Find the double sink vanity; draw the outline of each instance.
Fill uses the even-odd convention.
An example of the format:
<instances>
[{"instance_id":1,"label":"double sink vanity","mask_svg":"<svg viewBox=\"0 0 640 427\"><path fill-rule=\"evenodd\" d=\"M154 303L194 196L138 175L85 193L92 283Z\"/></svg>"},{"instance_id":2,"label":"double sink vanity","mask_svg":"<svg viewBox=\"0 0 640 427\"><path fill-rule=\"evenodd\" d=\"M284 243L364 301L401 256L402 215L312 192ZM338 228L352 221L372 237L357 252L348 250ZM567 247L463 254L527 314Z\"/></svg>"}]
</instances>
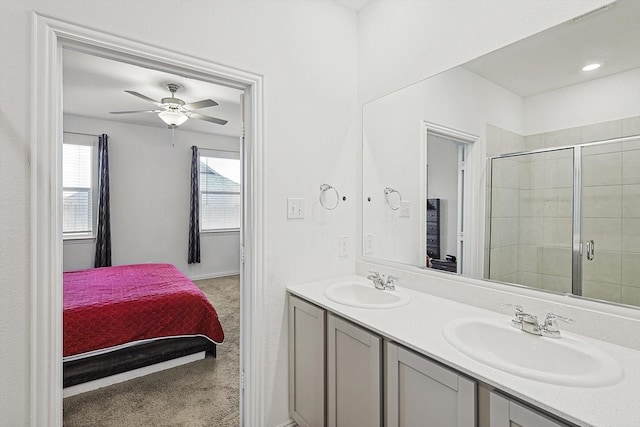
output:
<instances>
[{"instance_id":1,"label":"double sink vanity","mask_svg":"<svg viewBox=\"0 0 640 427\"><path fill-rule=\"evenodd\" d=\"M553 314L540 323L517 305L513 317L506 314L512 309L497 307L503 314L464 304L393 284L387 289L373 277L347 276L289 287L289 389L290 414L299 426L473 426L484 427L604 426L640 426L640 359L638 351L562 330Z\"/></svg>"}]
</instances>

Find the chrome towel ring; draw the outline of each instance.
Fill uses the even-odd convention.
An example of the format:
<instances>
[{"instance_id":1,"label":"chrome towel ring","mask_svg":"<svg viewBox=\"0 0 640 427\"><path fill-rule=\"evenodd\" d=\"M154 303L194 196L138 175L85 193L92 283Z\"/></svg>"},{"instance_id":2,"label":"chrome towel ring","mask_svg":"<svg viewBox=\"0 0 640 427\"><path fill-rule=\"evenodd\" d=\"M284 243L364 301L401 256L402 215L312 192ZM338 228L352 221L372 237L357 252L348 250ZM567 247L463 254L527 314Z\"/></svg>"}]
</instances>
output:
<instances>
[{"instance_id":1,"label":"chrome towel ring","mask_svg":"<svg viewBox=\"0 0 640 427\"><path fill-rule=\"evenodd\" d=\"M328 184L323 184L319 187L321 191L319 197L319 202L325 209L332 210L336 209L339 203L340 197L338 191L332 186ZM335 203L330 203L325 200L327 192L332 190L335 192Z\"/></svg>"},{"instance_id":2,"label":"chrome towel ring","mask_svg":"<svg viewBox=\"0 0 640 427\"><path fill-rule=\"evenodd\" d=\"M389 187L384 188L385 199L387 204L393 211L397 210L401 207L402 201L402 197L399 191ZM394 196L394 192L396 195L398 196Z\"/></svg>"}]
</instances>

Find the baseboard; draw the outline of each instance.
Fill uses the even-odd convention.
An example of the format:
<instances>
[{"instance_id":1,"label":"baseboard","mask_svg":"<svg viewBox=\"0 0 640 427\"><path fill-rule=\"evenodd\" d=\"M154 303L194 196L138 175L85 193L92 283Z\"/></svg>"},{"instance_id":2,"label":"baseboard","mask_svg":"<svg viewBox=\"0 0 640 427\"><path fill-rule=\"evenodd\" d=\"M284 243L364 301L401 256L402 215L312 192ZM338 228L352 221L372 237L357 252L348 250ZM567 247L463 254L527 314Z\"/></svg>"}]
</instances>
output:
<instances>
[{"instance_id":1,"label":"baseboard","mask_svg":"<svg viewBox=\"0 0 640 427\"><path fill-rule=\"evenodd\" d=\"M293 420L291 419L286 422L277 426L278 427L298 427L298 424Z\"/></svg>"},{"instance_id":2,"label":"baseboard","mask_svg":"<svg viewBox=\"0 0 640 427\"><path fill-rule=\"evenodd\" d=\"M240 274L240 270L235 270L233 271L219 272L201 275L193 276L189 276L189 277L192 281L199 280L203 280L216 278L229 276L238 275Z\"/></svg>"},{"instance_id":3,"label":"baseboard","mask_svg":"<svg viewBox=\"0 0 640 427\"><path fill-rule=\"evenodd\" d=\"M170 360L152 365L129 371L107 377L72 386L63 389L63 397L68 397L105 387L164 370L179 366L199 360L204 359L206 355L205 351L193 354Z\"/></svg>"}]
</instances>

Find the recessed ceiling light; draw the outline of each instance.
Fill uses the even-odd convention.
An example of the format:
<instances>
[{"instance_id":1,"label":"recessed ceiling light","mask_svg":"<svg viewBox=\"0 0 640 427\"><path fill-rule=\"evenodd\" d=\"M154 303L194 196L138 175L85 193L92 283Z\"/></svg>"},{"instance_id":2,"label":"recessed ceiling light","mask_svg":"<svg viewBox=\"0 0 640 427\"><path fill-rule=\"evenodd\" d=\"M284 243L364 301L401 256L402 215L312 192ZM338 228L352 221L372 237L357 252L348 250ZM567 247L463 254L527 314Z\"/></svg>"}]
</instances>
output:
<instances>
[{"instance_id":1,"label":"recessed ceiling light","mask_svg":"<svg viewBox=\"0 0 640 427\"><path fill-rule=\"evenodd\" d=\"M583 71L591 71L599 68L602 65L599 63L595 63L587 65L582 68Z\"/></svg>"}]
</instances>

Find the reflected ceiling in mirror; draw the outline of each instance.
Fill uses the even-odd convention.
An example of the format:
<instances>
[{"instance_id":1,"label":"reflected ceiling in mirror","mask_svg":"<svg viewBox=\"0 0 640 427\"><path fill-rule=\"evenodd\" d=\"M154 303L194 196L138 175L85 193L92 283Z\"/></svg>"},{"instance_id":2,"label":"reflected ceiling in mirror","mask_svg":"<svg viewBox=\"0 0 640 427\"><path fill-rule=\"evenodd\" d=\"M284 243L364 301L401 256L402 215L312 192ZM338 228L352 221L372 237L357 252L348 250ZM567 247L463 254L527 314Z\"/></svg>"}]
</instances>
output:
<instances>
[{"instance_id":1,"label":"reflected ceiling in mirror","mask_svg":"<svg viewBox=\"0 0 640 427\"><path fill-rule=\"evenodd\" d=\"M622 0L363 105L363 257L461 273L468 277L486 278L558 292L568 292L617 303L640 306L640 282L634 269L640 262L640 226L640 179L636 180L634 171L640 168L640 144L634 141L593 145L593 142L640 135L640 1ZM459 158L444 157L443 134L468 136ZM399 209L391 209L385 202L384 188L392 188L403 196ZM436 224L439 242L450 242L438 252L431 251L436 200L439 206ZM578 252L593 239L597 255L587 264ZM460 181L457 192L445 191L442 182L451 184L457 174L434 171L457 171ZM534 156L499 157L514 152L537 152ZM448 254L459 262L455 269L445 268ZM562 160L558 148L566 146L571 158ZM602 65L591 72L581 68L594 62ZM575 162L582 164L584 178L572 168ZM580 274L572 274L573 264L580 265ZM459 212L457 222L450 211L454 206ZM580 216L573 213L583 205Z\"/></svg>"}]
</instances>

